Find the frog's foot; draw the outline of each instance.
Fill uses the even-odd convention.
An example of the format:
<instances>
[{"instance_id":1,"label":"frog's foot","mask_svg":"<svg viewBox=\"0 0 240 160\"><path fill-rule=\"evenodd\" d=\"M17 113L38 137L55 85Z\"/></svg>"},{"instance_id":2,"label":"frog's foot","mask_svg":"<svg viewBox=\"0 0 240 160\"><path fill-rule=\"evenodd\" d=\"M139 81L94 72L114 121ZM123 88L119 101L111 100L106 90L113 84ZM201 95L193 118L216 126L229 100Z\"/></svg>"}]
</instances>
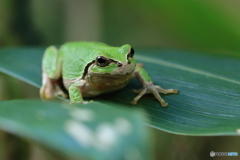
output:
<instances>
[{"instance_id":1,"label":"frog's foot","mask_svg":"<svg viewBox=\"0 0 240 160\"><path fill-rule=\"evenodd\" d=\"M168 105L168 103L163 99L162 98L159 93L160 92L164 94L173 93L178 93L178 90L174 89L164 89L159 86L155 85L154 86L152 82L145 82L143 88L139 90L133 90L133 92L138 94L139 95L135 97L131 103L132 104L134 105L137 104L138 100L144 95L150 93L152 93L159 102L161 103L162 107L167 107Z\"/></svg>"},{"instance_id":2,"label":"frog's foot","mask_svg":"<svg viewBox=\"0 0 240 160\"><path fill-rule=\"evenodd\" d=\"M43 82L42 86L40 90L40 98L43 100L50 99L54 99L55 97L55 88L54 84L50 78L45 74L43 74Z\"/></svg>"},{"instance_id":3,"label":"frog's foot","mask_svg":"<svg viewBox=\"0 0 240 160\"><path fill-rule=\"evenodd\" d=\"M66 99L69 97L68 94L67 94L58 86L56 86L55 90L56 90L55 92L55 96L60 96Z\"/></svg>"},{"instance_id":4,"label":"frog's foot","mask_svg":"<svg viewBox=\"0 0 240 160\"><path fill-rule=\"evenodd\" d=\"M74 102L70 102L70 104L88 104L93 102L95 101L92 100L88 101L82 101Z\"/></svg>"}]
</instances>

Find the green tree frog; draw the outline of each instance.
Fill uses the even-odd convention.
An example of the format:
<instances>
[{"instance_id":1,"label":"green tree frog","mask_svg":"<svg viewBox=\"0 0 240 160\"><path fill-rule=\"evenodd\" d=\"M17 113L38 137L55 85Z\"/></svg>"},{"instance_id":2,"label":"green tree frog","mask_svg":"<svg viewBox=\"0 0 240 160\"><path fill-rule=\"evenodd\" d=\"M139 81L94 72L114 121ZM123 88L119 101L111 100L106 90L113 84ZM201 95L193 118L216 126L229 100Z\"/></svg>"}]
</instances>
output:
<instances>
[{"instance_id":1,"label":"green tree frog","mask_svg":"<svg viewBox=\"0 0 240 160\"><path fill-rule=\"evenodd\" d=\"M131 103L135 105L142 96L148 93L152 93L164 108L169 104L166 101L162 99L159 93L160 92L164 94L173 93L178 93L178 90L174 89L164 89L154 84L146 71L140 64L136 64L136 60L134 58L134 50L128 43L120 47L114 47L98 42L85 42L82 41L78 42L67 42L58 49L54 46L48 47L45 51L42 62L42 86L40 90L40 97L43 99L53 99L57 95L61 95L67 99L68 95L72 103L88 103L83 101L83 97L93 97L102 94L118 90L126 86L131 78L137 78L143 86L144 88L132 91L138 94Z\"/></svg>"}]
</instances>

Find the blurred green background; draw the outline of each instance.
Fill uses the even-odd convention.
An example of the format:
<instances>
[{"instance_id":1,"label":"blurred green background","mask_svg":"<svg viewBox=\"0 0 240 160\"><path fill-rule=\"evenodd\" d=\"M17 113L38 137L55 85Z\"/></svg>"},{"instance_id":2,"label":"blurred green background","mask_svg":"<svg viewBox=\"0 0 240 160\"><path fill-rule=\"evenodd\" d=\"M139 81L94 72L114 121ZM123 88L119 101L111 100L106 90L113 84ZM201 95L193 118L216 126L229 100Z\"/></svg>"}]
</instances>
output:
<instances>
[{"instance_id":1,"label":"blurred green background","mask_svg":"<svg viewBox=\"0 0 240 160\"><path fill-rule=\"evenodd\" d=\"M237 58L240 58L240 15L240 2L235 0L230 0L226 1L220 0L180 0L182 1L174 0L169 1L165 0L123 0L119 1L103 0L0 0L0 47L39 46L46 46L54 44L59 45L67 41L85 40L86 41L101 41L111 45L119 46L128 43L135 47L136 53L138 48L167 48L181 50L199 51L204 53L225 54L230 54ZM183 160L213 159L209 155L209 151L228 152L238 152L240 155L240 139L237 137L192 137L175 135L152 129L157 139L154 153L158 159ZM5 100L18 98L38 98L38 89L0 73L0 100ZM27 157L30 159L45 159L49 156L48 152L40 151L38 147L34 146L29 142L18 140L20 143L8 143L12 136L5 133L1 132L0 137L0 159L14 159L11 155L20 152L21 146L31 145L26 152L30 151ZM217 157L222 160L238 157ZM55 156L50 156L52 160Z\"/></svg>"},{"instance_id":2,"label":"blurred green background","mask_svg":"<svg viewBox=\"0 0 240 160\"><path fill-rule=\"evenodd\" d=\"M239 41L240 33L239 29L240 23L239 10L240 2L233 0L226 1L214 0L210 1L204 0L198 1L186 0L181 1L173 0L169 1L165 0L133 0L129 1L125 0L120 1L102 0L89 0L87 1L79 0L0 0L0 16L1 20L0 25L0 46L31 45L40 45L61 44L67 41L81 40L102 41L112 45L120 45L127 43L137 47L157 47L181 49L194 50L202 50L211 52L222 53L228 52L238 54L240 48Z\"/></svg>"}]
</instances>

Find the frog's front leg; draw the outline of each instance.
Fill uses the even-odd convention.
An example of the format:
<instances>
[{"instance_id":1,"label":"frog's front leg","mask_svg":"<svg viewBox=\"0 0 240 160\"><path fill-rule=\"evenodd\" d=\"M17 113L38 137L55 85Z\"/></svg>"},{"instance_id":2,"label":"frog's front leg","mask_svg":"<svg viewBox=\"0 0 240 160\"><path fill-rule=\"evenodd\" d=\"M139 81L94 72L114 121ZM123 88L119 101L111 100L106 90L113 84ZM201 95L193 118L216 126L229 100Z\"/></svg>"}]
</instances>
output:
<instances>
[{"instance_id":1,"label":"frog's front leg","mask_svg":"<svg viewBox=\"0 0 240 160\"><path fill-rule=\"evenodd\" d=\"M135 105L142 96L148 93L152 93L161 104L163 108L168 106L168 103L163 99L162 98L159 93L160 92L164 94L173 93L178 93L178 90L174 89L164 89L159 86L153 84L152 80L151 79L145 69L142 68L143 65L141 64L137 64L136 68L133 74L134 78L135 77L142 83L143 87L142 89L138 90L133 90L133 92L138 94L131 103L131 104Z\"/></svg>"},{"instance_id":2,"label":"frog's front leg","mask_svg":"<svg viewBox=\"0 0 240 160\"><path fill-rule=\"evenodd\" d=\"M42 85L40 91L40 95L41 99L54 99L56 94L61 95L64 97L68 96L61 90L59 85L58 82L61 77L61 73L62 57L60 53L58 51L56 47L52 46L50 46L45 50L42 63L42 71L43 69L42 76Z\"/></svg>"},{"instance_id":3,"label":"frog's front leg","mask_svg":"<svg viewBox=\"0 0 240 160\"><path fill-rule=\"evenodd\" d=\"M84 80L80 80L76 82L71 85L68 90L69 91L69 95L71 103L79 103L86 104L90 102L84 101L83 102L83 98L82 93L80 88L86 84L86 81Z\"/></svg>"}]
</instances>

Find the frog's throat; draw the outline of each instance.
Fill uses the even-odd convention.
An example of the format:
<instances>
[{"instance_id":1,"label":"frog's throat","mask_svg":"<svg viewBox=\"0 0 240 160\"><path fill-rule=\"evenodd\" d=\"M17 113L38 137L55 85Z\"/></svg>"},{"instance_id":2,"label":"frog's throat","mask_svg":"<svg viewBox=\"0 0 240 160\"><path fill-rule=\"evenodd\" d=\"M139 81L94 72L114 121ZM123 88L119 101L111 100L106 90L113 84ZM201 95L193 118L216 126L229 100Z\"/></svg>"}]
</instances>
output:
<instances>
[{"instance_id":1,"label":"frog's throat","mask_svg":"<svg viewBox=\"0 0 240 160\"><path fill-rule=\"evenodd\" d=\"M105 85L109 85L111 86L124 84L128 82L131 77L132 73L128 73L123 75L112 75L109 73L100 74L94 73L90 73L92 74L88 74L85 78L85 80L89 83L93 84L97 84L97 83L101 84L108 83ZM112 85L110 84L111 82L112 84Z\"/></svg>"},{"instance_id":2,"label":"frog's throat","mask_svg":"<svg viewBox=\"0 0 240 160\"><path fill-rule=\"evenodd\" d=\"M67 89L73 84L77 82L79 82L80 85L78 86L82 93L83 97L91 97L96 96L100 94L106 93L118 90L126 86L129 81L131 78L131 74L119 75L101 74L92 73L86 75L85 79L66 80L64 80L64 84Z\"/></svg>"},{"instance_id":3,"label":"frog's throat","mask_svg":"<svg viewBox=\"0 0 240 160\"><path fill-rule=\"evenodd\" d=\"M113 91L120 89L126 86L129 81L131 77L131 74L119 75L101 74L96 74L92 73L87 75L85 81L86 79L87 83L85 87L82 87L84 93L85 88L88 88L89 85L89 89L85 90L88 92L85 92L85 96L91 96L91 92L88 91L93 91L95 95L96 95Z\"/></svg>"}]
</instances>

